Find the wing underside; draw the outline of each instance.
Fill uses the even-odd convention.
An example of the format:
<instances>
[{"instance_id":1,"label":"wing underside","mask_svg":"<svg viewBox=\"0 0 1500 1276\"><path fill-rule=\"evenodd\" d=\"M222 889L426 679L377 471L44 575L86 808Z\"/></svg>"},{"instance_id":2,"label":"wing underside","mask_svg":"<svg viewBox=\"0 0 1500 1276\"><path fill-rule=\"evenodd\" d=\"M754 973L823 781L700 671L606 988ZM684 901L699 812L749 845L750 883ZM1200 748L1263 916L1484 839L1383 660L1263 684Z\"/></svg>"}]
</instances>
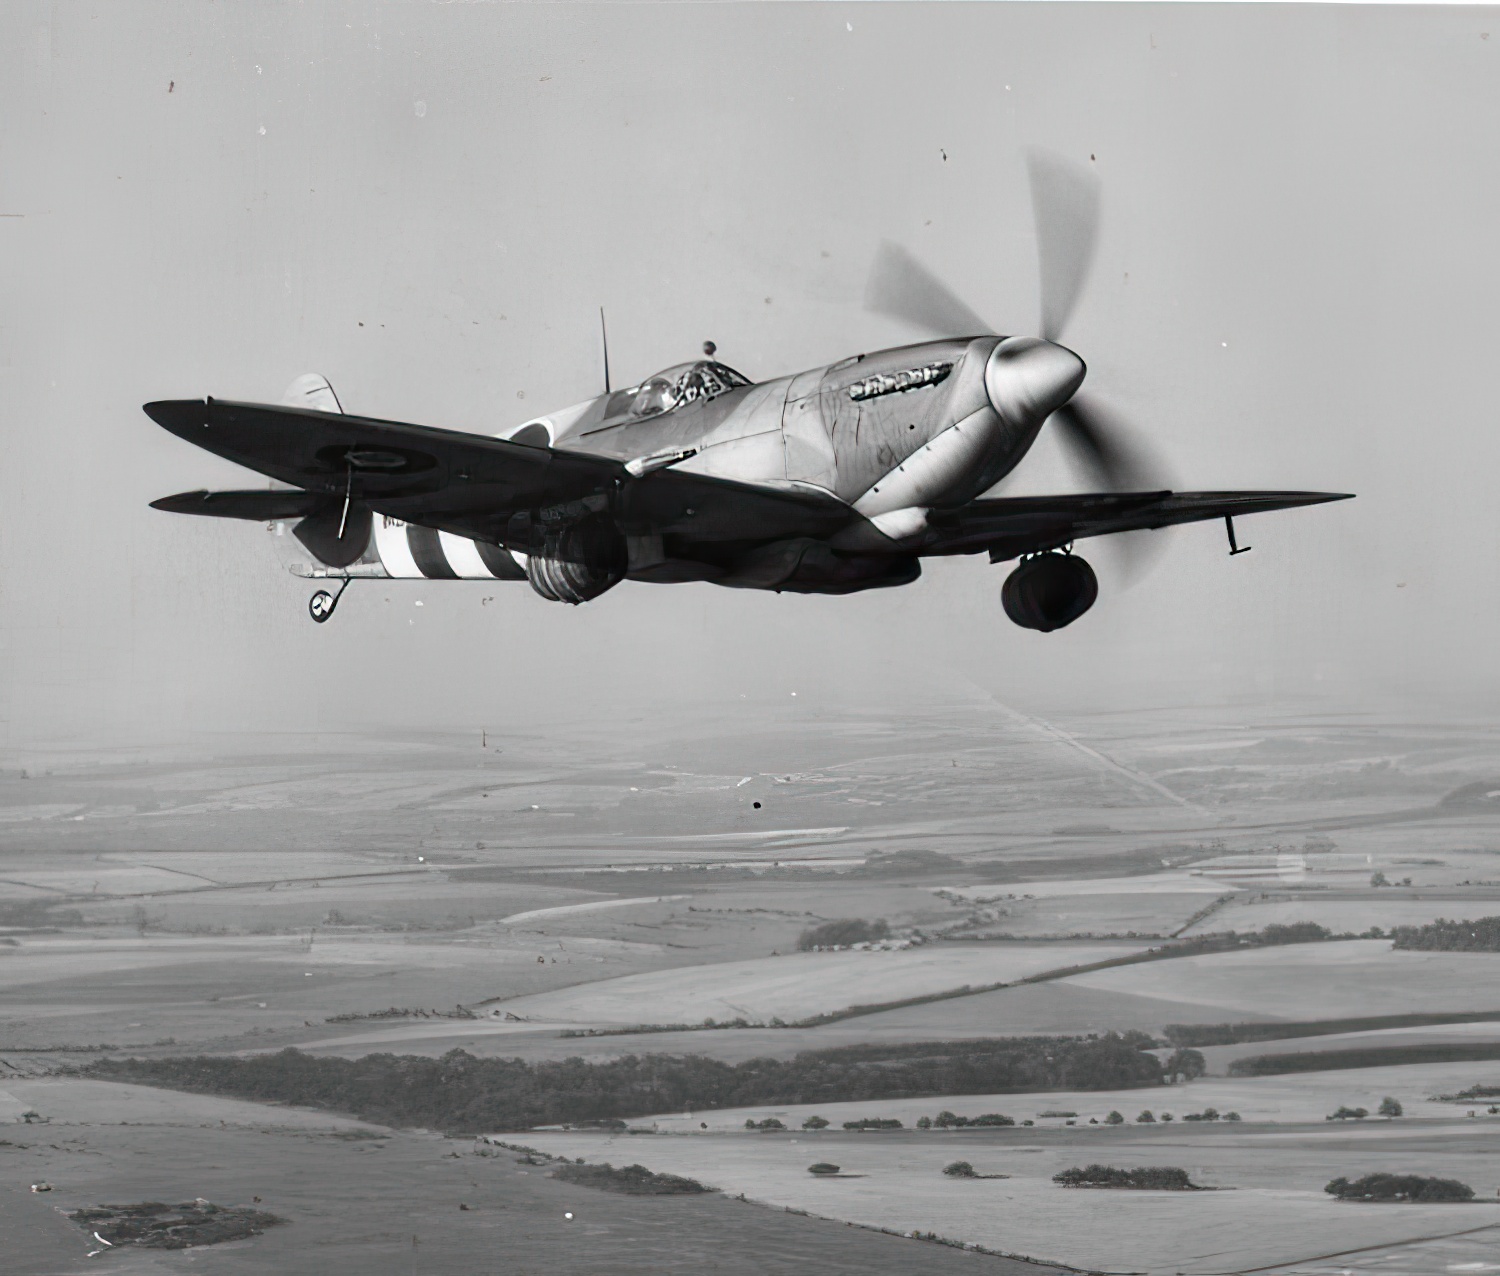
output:
<instances>
[{"instance_id":1,"label":"wing underside","mask_svg":"<svg viewBox=\"0 0 1500 1276\"><path fill-rule=\"evenodd\" d=\"M1296 491L1251 491L1157 492L980 499L952 511L931 511L927 522L933 538L929 553L952 554L988 551L994 562L1057 547L1085 538L1273 511L1348 499L1348 494Z\"/></svg>"},{"instance_id":2,"label":"wing underside","mask_svg":"<svg viewBox=\"0 0 1500 1276\"><path fill-rule=\"evenodd\" d=\"M151 507L166 512L256 521L290 520L312 516L330 505L337 505L339 498L301 490L241 490L212 492L205 490L195 490L151 501Z\"/></svg>"},{"instance_id":3,"label":"wing underside","mask_svg":"<svg viewBox=\"0 0 1500 1276\"><path fill-rule=\"evenodd\" d=\"M845 503L824 492L767 486L666 469L635 477L618 459L409 424L295 408L208 399L154 402L144 407L150 417L175 435L233 462L301 490L297 492L184 493L155 503L169 511L244 518L293 517L346 500L365 504L378 513L491 544L526 545L533 519L546 524L609 503L627 535L666 535L703 546L826 536L857 518Z\"/></svg>"}]
</instances>

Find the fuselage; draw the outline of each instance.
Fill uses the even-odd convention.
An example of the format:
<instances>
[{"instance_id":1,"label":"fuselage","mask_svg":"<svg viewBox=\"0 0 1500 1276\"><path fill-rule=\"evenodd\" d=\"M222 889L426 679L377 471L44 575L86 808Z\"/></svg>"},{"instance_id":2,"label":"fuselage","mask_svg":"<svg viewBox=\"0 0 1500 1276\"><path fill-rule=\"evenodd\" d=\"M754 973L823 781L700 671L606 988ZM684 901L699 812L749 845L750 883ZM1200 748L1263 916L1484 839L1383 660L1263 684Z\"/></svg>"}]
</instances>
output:
<instances>
[{"instance_id":1,"label":"fuselage","mask_svg":"<svg viewBox=\"0 0 1500 1276\"><path fill-rule=\"evenodd\" d=\"M1009 472L1033 442L1045 416L1016 371L1038 347L1063 353L1078 370L1063 369L1069 395L1083 375L1077 356L1033 339L986 336L909 345L859 355L795 375L699 395L662 410L648 411L661 401L650 397L652 384L693 377L700 365L685 365L638 384L526 422L506 436L627 461L692 454L672 462L681 470L755 484L823 488L872 520L905 509L958 505L974 498Z\"/></svg>"},{"instance_id":2,"label":"fuselage","mask_svg":"<svg viewBox=\"0 0 1500 1276\"><path fill-rule=\"evenodd\" d=\"M675 366L633 385L521 423L498 435L518 443L611 458L638 476L663 467L759 487L813 491L836 498L850 513L826 544L838 554L922 555L930 510L961 507L1003 478L1023 457L1049 414L1075 392L1085 368L1073 352L1036 338L983 336L888 348L757 384L707 359ZM367 554L336 574L494 579L523 575L528 553L514 542L499 548L379 515ZM736 564L758 541L691 545L668 529L642 536L625 527L630 578L641 580L737 579ZM273 525L293 572L326 575L326 568L301 556L289 523ZM769 554L803 555L803 549L767 547Z\"/></svg>"}]
</instances>

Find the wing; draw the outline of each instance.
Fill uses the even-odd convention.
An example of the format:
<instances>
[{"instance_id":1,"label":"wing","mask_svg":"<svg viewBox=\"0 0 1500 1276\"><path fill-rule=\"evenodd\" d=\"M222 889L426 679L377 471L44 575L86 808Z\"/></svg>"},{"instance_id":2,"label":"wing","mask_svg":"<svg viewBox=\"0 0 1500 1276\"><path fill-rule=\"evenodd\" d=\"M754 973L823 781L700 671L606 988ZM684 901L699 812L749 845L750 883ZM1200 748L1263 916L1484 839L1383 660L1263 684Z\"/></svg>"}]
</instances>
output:
<instances>
[{"instance_id":1,"label":"wing","mask_svg":"<svg viewBox=\"0 0 1500 1276\"><path fill-rule=\"evenodd\" d=\"M330 505L337 507L337 498L300 490L259 490L210 492L206 490L196 490L158 499L150 507L167 512L258 521L287 520L307 517Z\"/></svg>"},{"instance_id":2,"label":"wing","mask_svg":"<svg viewBox=\"0 0 1500 1276\"><path fill-rule=\"evenodd\" d=\"M617 459L417 425L304 409L207 399L151 402L143 410L166 430L219 456L302 490L294 493L187 493L157 502L157 508L230 517L294 516L303 512L298 500L352 497L386 515L488 543L503 544L519 535L514 518L549 520L612 502L628 535L672 534L694 542L760 541L827 534L855 518L846 504L825 493L767 487L662 469L637 478ZM286 515L266 515L272 509L287 509Z\"/></svg>"},{"instance_id":3,"label":"wing","mask_svg":"<svg viewBox=\"0 0 1500 1276\"><path fill-rule=\"evenodd\" d=\"M993 561L1001 561L1027 553L1053 548L1084 538L1264 512L1347 499L1351 494L1286 491L1225 492L1164 492L981 499L952 511L932 510L927 521L938 541L930 553L963 553L989 549Z\"/></svg>"}]
</instances>

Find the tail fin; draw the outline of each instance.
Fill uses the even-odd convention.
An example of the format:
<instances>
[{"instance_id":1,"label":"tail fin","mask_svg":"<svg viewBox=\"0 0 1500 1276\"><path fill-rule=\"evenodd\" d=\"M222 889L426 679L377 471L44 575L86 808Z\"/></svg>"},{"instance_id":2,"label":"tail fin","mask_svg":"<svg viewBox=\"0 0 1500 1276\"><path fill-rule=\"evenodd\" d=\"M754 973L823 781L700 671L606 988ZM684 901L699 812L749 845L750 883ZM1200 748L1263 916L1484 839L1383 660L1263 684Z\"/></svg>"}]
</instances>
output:
<instances>
[{"instance_id":1,"label":"tail fin","mask_svg":"<svg viewBox=\"0 0 1500 1276\"><path fill-rule=\"evenodd\" d=\"M343 410L336 394L327 378L315 373L301 375L289 385L282 398L282 403L291 406L342 414Z\"/></svg>"}]
</instances>

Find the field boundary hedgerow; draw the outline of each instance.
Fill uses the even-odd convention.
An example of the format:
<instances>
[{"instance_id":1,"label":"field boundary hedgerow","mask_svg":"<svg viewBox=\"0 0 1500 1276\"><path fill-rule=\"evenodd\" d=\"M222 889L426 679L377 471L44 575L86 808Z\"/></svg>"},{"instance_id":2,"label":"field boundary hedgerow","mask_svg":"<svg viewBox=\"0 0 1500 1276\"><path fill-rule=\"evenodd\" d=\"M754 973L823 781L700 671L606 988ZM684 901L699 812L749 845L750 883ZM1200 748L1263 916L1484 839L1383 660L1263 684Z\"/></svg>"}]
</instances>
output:
<instances>
[{"instance_id":1,"label":"field boundary hedgerow","mask_svg":"<svg viewBox=\"0 0 1500 1276\"><path fill-rule=\"evenodd\" d=\"M1500 1059L1500 1042L1475 1044L1459 1043L1368 1047L1348 1050L1293 1052L1251 1056L1231 1061L1228 1074L1236 1076L1266 1076L1416 1064L1490 1061Z\"/></svg>"},{"instance_id":2,"label":"field boundary hedgerow","mask_svg":"<svg viewBox=\"0 0 1500 1276\"><path fill-rule=\"evenodd\" d=\"M1431 1012L1321 1020L1237 1022L1199 1025L1166 1024L1162 1033L1172 1045L1197 1048L1391 1029L1500 1021L1500 1011L1482 1012Z\"/></svg>"}]
</instances>

